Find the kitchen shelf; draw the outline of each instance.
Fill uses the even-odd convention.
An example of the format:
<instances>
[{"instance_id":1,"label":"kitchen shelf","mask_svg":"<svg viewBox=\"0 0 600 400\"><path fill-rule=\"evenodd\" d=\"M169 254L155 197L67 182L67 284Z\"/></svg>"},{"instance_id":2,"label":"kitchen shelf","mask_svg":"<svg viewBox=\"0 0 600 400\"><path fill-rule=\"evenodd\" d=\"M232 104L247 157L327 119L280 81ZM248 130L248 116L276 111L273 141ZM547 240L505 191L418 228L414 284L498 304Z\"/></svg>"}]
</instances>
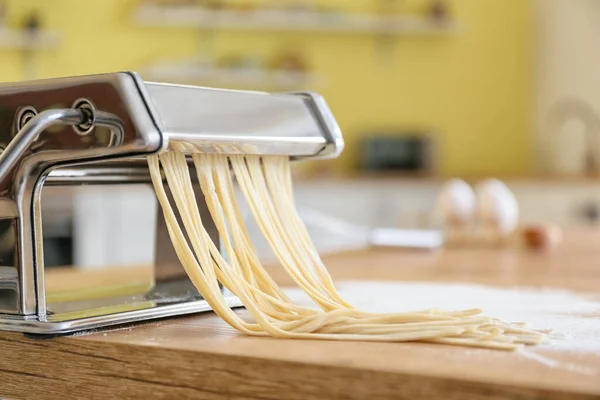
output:
<instances>
[{"instance_id":1,"label":"kitchen shelf","mask_svg":"<svg viewBox=\"0 0 600 400\"><path fill-rule=\"evenodd\" d=\"M157 27L194 27L204 29L253 30L260 31L290 31L359 34L426 35L444 35L456 33L458 29L455 23L451 21L439 22L429 18L412 16L381 16L370 14L342 13L292 12L269 10L243 11L217 10L209 10L195 6L162 6L146 5L138 8L134 13L134 19L139 25Z\"/></svg>"},{"instance_id":2,"label":"kitchen shelf","mask_svg":"<svg viewBox=\"0 0 600 400\"><path fill-rule=\"evenodd\" d=\"M18 30L14 29L0 28L0 49L20 49L43 50L50 50L58 47L60 40L60 36L58 32L42 30L32 34L25 30Z\"/></svg>"},{"instance_id":3,"label":"kitchen shelf","mask_svg":"<svg viewBox=\"0 0 600 400\"><path fill-rule=\"evenodd\" d=\"M272 71L256 68L227 68L209 67L185 63L175 64L161 63L144 68L140 72L144 79L188 84L202 84L215 87L228 86L239 88L262 89L294 89L312 87L320 80L315 74L280 70Z\"/></svg>"}]
</instances>

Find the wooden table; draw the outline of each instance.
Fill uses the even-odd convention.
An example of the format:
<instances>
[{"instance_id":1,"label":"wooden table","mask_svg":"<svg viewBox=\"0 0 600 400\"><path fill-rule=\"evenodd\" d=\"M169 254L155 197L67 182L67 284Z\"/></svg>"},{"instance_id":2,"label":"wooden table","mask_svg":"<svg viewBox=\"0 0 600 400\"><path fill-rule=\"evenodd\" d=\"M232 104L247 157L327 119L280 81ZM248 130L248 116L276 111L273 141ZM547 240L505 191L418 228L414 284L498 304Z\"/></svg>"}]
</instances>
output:
<instances>
[{"instance_id":1,"label":"wooden table","mask_svg":"<svg viewBox=\"0 0 600 400\"><path fill-rule=\"evenodd\" d=\"M600 374L584 374L565 368L554 368L516 353L416 343L362 343L286 340L247 337L237 333L212 313L196 316L170 319L112 331L46 340L29 339L20 334L0 333L0 397L37 399L94 398L303 399L583 399L600 398ZM434 253L425 253L396 250L374 250L334 256L326 260L335 278L340 280L372 279L459 282L475 282L496 285L520 285L565 288L581 291L597 292L600 287L600 232L570 233L565 243L551 254L538 254L512 249L449 249ZM600 354L561 353L552 355L568 365L581 365L600 370ZM49 279L49 284L61 285L68 274L63 273ZM276 273L278 280L285 284L290 282L280 273Z\"/></svg>"}]
</instances>

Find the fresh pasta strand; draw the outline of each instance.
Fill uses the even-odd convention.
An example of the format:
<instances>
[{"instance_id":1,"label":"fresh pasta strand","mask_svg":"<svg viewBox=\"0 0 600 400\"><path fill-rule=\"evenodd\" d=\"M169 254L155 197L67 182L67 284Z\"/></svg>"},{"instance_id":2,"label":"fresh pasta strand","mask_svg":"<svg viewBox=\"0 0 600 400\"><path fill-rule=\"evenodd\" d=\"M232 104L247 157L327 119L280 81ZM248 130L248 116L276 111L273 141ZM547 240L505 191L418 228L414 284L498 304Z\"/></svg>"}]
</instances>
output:
<instances>
[{"instance_id":1,"label":"fresh pasta strand","mask_svg":"<svg viewBox=\"0 0 600 400\"><path fill-rule=\"evenodd\" d=\"M480 309L446 312L436 309L402 313L382 314L364 312L353 307L340 296L307 231L295 208L288 157L202 154L189 144L176 144L172 151L149 157L148 161L153 184L177 255L194 285L218 315L234 328L248 335L330 340L395 341L417 341L508 350L513 350L524 345L541 343L547 339L546 333L481 315ZM293 304L261 264L252 244L235 196L232 170L253 217L284 270L320 309L315 309ZM186 157L190 152L203 195L222 242L226 258L212 241L201 220ZM238 296L255 322L245 322L228 306L220 290L219 283ZM166 194L161 172L161 166L173 197L174 207ZM180 227L173 206L183 219Z\"/></svg>"}]
</instances>

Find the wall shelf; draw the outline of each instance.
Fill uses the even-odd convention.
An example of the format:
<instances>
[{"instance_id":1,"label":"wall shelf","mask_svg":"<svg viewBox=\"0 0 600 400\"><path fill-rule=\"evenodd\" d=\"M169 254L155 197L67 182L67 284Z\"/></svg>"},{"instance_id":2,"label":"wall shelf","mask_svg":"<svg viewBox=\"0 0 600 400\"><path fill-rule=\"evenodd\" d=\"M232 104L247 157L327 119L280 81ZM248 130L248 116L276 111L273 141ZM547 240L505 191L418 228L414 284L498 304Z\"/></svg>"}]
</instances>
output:
<instances>
[{"instance_id":1,"label":"wall shelf","mask_svg":"<svg viewBox=\"0 0 600 400\"><path fill-rule=\"evenodd\" d=\"M214 87L235 87L235 88L288 90L312 87L320 81L315 74L280 70L273 71L257 68L223 68L199 65L189 63L162 63L149 66L139 70L144 79L186 84L201 84Z\"/></svg>"},{"instance_id":2,"label":"wall shelf","mask_svg":"<svg viewBox=\"0 0 600 400\"><path fill-rule=\"evenodd\" d=\"M60 36L58 32L42 30L32 35L31 33L25 30L21 30L4 28L0 28L0 49L11 49L50 50L57 48L60 41Z\"/></svg>"},{"instance_id":3,"label":"wall shelf","mask_svg":"<svg viewBox=\"0 0 600 400\"><path fill-rule=\"evenodd\" d=\"M429 18L413 16L380 16L371 14L302 12L290 12L271 10L241 11L217 10L209 10L194 6L163 6L145 5L138 8L134 13L134 19L139 25L157 27L192 27L204 29L213 29L271 31L285 31L360 34L422 35L444 35L456 33L458 29L453 21L439 22Z\"/></svg>"}]
</instances>

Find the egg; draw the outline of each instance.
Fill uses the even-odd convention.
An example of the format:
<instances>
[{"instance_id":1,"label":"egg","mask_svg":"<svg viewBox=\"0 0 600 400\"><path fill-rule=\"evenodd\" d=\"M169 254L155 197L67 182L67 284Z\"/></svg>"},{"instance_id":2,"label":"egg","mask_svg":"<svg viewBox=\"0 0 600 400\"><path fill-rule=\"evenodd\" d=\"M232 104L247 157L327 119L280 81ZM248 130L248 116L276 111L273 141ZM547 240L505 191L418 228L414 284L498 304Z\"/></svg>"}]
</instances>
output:
<instances>
[{"instance_id":1,"label":"egg","mask_svg":"<svg viewBox=\"0 0 600 400\"><path fill-rule=\"evenodd\" d=\"M521 230L523 242L527 248L538 251L542 251L549 250L559 245L563 237L562 230L557 226L550 224L539 224L526 226Z\"/></svg>"},{"instance_id":2,"label":"egg","mask_svg":"<svg viewBox=\"0 0 600 400\"><path fill-rule=\"evenodd\" d=\"M452 179L444 184L438 196L436 204L436 214L439 221L444 227L459 227L464 228L473 223L475 207L475 195L471 187L465 181L458 179Z\"/></svg>"},{"instance_id":3,"label":"egg","mask_svg":"<svg viewBox=\"0 0 600 400\"><path fill-rule=\"evenodd\" d=\"M485 229L490 230L495 234L501 237L507 237L514 233L518 226L519 220L519 208L516 198L510 189L502 182L496 179L491 179L485 181L477 186L475 190L476 202L476 216L479 225Z\"/></svg>"}]
</instances>

